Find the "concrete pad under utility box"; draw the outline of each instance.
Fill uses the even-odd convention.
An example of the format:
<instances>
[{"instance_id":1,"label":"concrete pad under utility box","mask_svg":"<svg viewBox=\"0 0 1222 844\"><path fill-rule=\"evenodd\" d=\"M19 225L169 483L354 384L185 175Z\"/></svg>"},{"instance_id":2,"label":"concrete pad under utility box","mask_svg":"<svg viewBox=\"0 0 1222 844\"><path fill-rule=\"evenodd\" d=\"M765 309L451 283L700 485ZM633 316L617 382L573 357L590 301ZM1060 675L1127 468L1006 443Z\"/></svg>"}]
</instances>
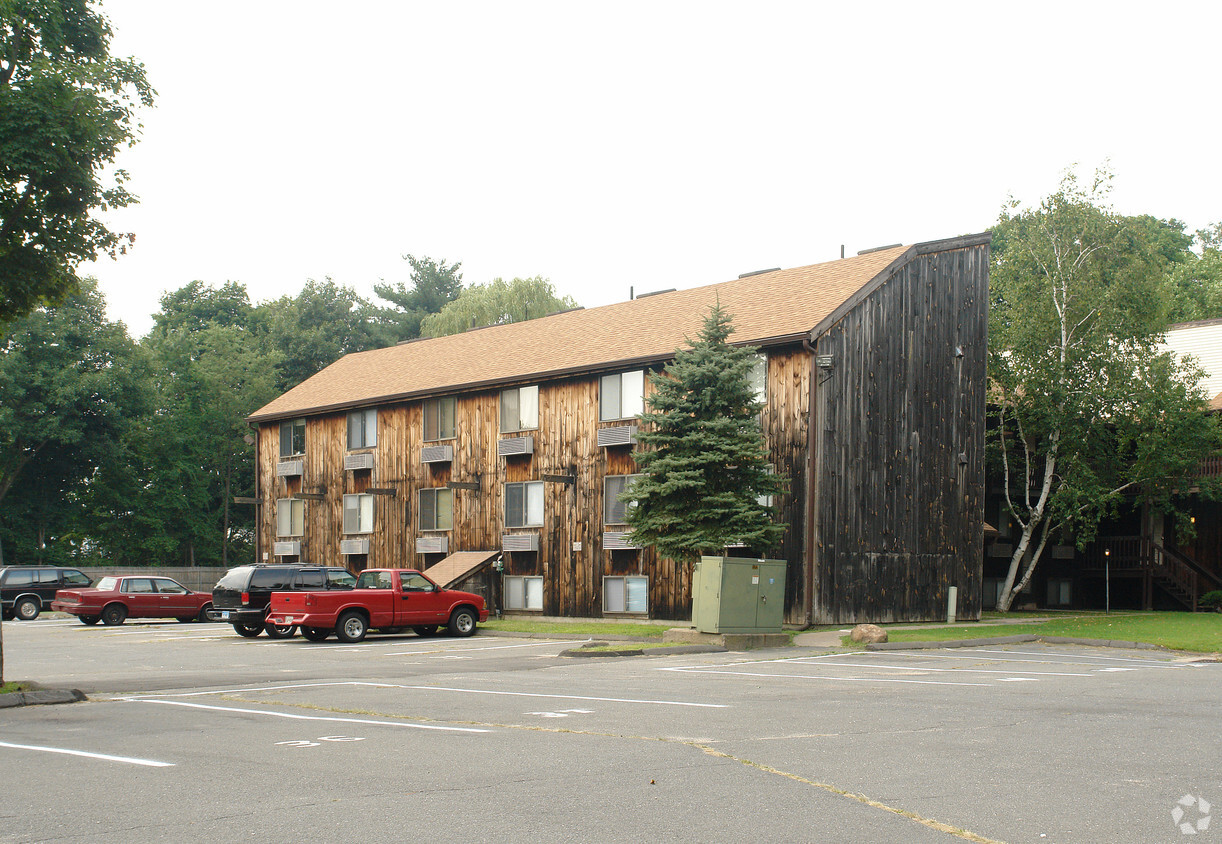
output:
<instances>
[{"instance_id":1,"label":"concrete pad under utility box","mask_svg":"<svg viewBox=\"0 0 1222 844\"><path fill-rule=\"evenodd\" d=\"M789 647L791 638L785 633L706 633L690 628L673 628L666 631L663 636L663 642L669 644L702 644L722 646L729 651L743 651L762 648Z\"/></svg>"}]
</instances>

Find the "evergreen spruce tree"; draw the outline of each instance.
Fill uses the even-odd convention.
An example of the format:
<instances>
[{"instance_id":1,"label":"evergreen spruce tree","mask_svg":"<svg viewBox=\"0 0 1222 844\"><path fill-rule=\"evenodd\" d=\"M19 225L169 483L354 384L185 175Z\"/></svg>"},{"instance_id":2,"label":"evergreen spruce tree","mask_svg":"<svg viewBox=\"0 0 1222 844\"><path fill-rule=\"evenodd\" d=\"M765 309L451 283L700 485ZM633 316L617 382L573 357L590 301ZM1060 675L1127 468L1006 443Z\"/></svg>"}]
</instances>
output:
<instances>
[{"instance_id":1,"label":"evergreen spruce tree","mask_svg":"<svg viewBox=\"0 0 1222 844\"><path fill-rule=\"evenodd\" d=\"M690 348L678 350L672 363L661 373L649 376L655 390L648 400L637 442L645 447L634 456L642 475L621 498L632 503L627 516L633 544L655 546L659 556L693 562L703 554L721 554L727 545L744 545L760 555L775 547L786 527L773 521L772 508L760 503L760 497L776 495L784 490L785 480L770 471L759 416L763 405L756 399L749 375L758 360L755 347L731 347L726 341L733 331L731 316L717 303L711 310L696 341L688 340Z\"/></svg>"}]
</instances>

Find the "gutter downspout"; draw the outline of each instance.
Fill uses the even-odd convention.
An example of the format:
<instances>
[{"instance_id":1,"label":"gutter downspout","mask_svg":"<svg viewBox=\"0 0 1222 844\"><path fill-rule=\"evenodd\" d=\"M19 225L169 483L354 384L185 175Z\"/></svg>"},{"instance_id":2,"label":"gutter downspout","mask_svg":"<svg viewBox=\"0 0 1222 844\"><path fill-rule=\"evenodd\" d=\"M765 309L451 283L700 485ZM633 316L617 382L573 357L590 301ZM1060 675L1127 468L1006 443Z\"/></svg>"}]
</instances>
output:
<instances>
[{"instance_id":1,"label":"gutter downspout","mask_svg":"<svg viewBox=\"0 0 1222 844\"><path fill-rule=\"evenodd\" d=\"M803 560L804 572L804 594L805 628L813 625L814 580L816 531L815 524L817 490L816 486L817 410L818 369L816 363L816 351L808 337L802 339L802 347L809 355L810 362L807 459L806 508L806 525Z\"/></svg>"},{"instance_id":2,"label":"gutter downspout","mask_svg":"<svg viewBox=\"0 0 1222 844\"><path fill-rule=\"evenodd\" d=\"M254 512L256 524L255 544L256 564L262 563L263 559L261 552L262 522L262 515L263 511L260 490L260 481L261 473L260 452L261 430L259 425L253 426L255 433L255 464L254 495L255 499Z\"/></svg>"}]
</instances>

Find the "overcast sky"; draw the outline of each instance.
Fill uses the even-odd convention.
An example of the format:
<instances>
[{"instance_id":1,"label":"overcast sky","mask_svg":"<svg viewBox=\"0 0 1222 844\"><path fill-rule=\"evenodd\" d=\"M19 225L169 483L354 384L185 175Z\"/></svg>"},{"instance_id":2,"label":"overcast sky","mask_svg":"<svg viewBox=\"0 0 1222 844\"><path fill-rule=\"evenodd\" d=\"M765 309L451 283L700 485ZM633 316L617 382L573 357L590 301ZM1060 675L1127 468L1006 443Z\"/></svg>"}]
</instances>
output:
<instances>
[{"instance_id":1,"label":"overcast sky","mask_svg":"<svg viewBox=\"0 0 1222 844\"><path fill-rule=\"evenodd\" d=\"M557 2L234 0L102 0L115 33L112 53L139 57L159 95L155 109L143 112L144 140L120 159L142 204L111 215L112 228L138 233L133 253L80 268L99 277L111 311L137 336L147 333L162 294L197 279L213 285L240 280L256 302L298 292L306 279L330 277L371 299L373 283L409 280L404 253L462 262L465 283L540 274L587 307L628 299L629 293L713 283L756 269L808 265L883 244L916 242L982 231L991 225L1009 194L1031 203L1055 189L1064 168L1078 161L1087 175L1108 158L1117 176L1112 201L1119 212L1181 218L1193 229L1222 219L1217 90L1222 3L1057 3Z\"/></svg>"}]
</instances>

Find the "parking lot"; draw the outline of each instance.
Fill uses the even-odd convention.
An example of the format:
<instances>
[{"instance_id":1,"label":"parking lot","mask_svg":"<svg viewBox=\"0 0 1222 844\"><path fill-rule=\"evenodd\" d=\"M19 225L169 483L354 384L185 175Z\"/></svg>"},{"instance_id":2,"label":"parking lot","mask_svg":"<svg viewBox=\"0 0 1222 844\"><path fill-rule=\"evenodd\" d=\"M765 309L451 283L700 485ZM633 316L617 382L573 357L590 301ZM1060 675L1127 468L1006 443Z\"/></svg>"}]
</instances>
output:
<instances>
[{"instance_id":1,"label":"parking lot","mask_svg":"<svg viewBox=\"0 0 1222 844\"><path fill-rule=\"evenodd\" d=\"M240 638L224 624L132 624L102 629L46 618L4 625L6 677L87 691L85 704L0 709L0 761L6 776L0 799L0 841L169 840L497 839L508 841L976 841L1101 842L1186 840L1181 824L1208 841L1211 804L1222 797L1216 725L1222 666L1171 653L1044 645L832 654L807 649L606 659L559 657L577 642L481 635L466 639L373 636L356 646Z\"/></svg>"}]
</instances>

